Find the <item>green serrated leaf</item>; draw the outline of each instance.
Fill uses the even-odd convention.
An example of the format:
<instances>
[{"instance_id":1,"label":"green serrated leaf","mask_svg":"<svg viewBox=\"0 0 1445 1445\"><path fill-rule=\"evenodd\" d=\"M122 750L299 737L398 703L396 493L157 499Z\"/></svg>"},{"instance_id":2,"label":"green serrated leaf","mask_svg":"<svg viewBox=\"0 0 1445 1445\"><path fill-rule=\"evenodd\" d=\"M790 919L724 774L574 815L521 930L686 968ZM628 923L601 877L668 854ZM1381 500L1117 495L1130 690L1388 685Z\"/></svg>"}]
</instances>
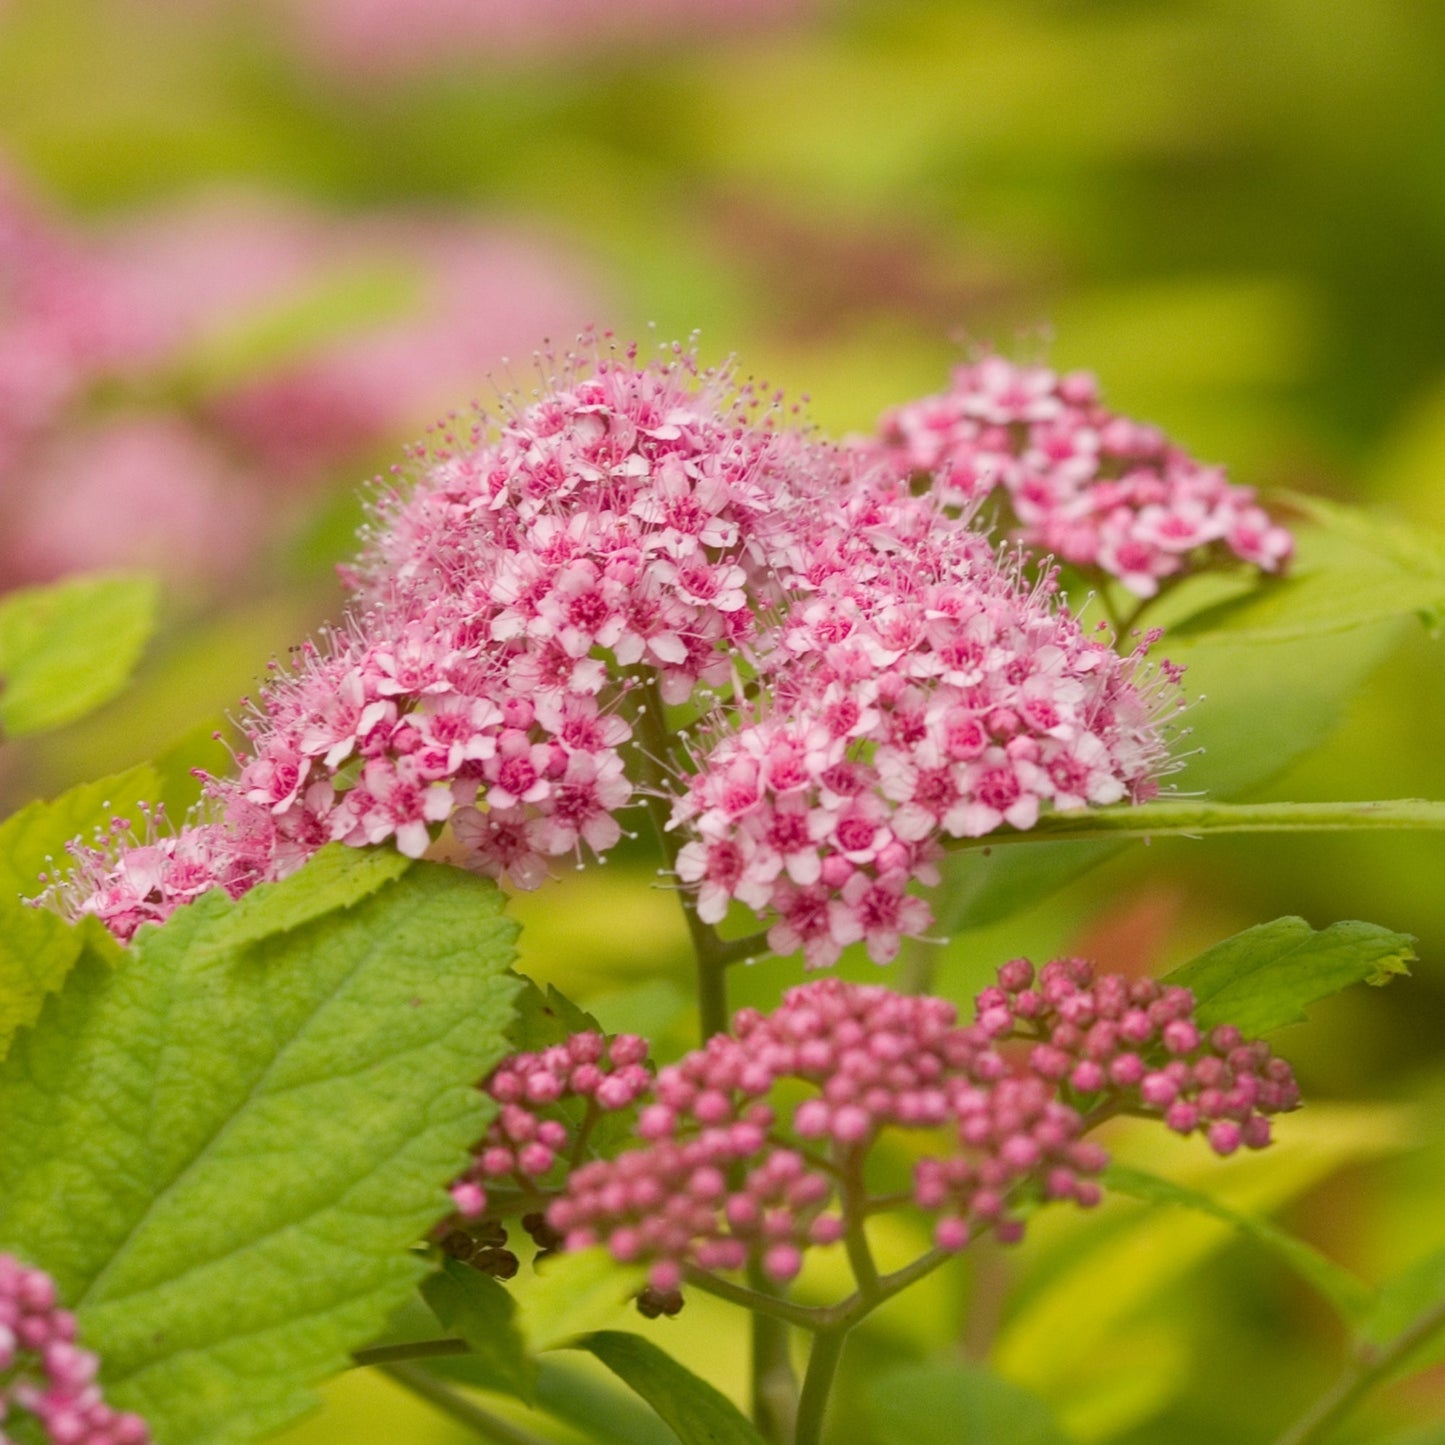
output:
<instances>
[{"instance_id":1,"label":"green serrated leaf","mask_svg":"<svg viewBox=\"0 0 1445 1445\"><path fill-rule=\"evenodd\" d=\"M335 842L318 851L303 870L279 882L259 886L243 896L210 933L207 946L222 950L241 948L306 925L328 913L351 908L406 872L411 861L393 849L377 848L362 849Z\"/></svg>"},{"instance_id":2,"label":"green serrated leaf","mask_svg":"<svg viewBox=\"0 0 1445 1445\"><path fill-rule=\"evenodd\" d=\"M88 954L0 1070L0 1245L50 1271L103 1364L103 1382L117 1405L143 1413L162 1445L233 1445L275 1428L313 1404L311 1387L375 1332L415 1286L424 1267L407 1247L447 1210L445 1187L486 1125L490 1106L473 1082L504 1054L515 982L508 973L514 933L494 886L455 870L420 863L354 907L267 939L263 948L220 948L212 942L233 908L215 891L140 938L124 968L110 970Z\"/></svg>"},{"instance_id":3,"label":"green serrated leaf","mask_svg":"<svg viewBox=\"0 0 1445 1445\"><path fill-rule=\"evenodd\" d=\"M514 1322L515 1303L509 1291L496 1280L456 1260L446 1260L441 1269L422 1282L421 1294L443 1328L462 1338L471 1348L472 1382L514 1396L530 1404L535 1396L537 1369Z\"/></svg>"},{"instance_id":4,"label":"green serrated leaf","mask_svg":"<svg viewBox=\"0 0 1445 1445\"><path fill-rule=\"evenodd\" d=\"M956 1364L929 1364L891 1370L870 1383L866 1396L871 1439L878 1445L952 1445L965 1440L971 1445L1068 1445L1068 1438L1054 1420L1047 1404L1035 1395L988 1370Z\"/></svg>"},{"instance_id":5,"label":"green serrated leaf","mask_svg":"<svg viewBox=\"0 0 1445 1445\"><path fill-rule=\"evenodd\" d=\"M1174 1205L1203 1213L1228 1224L1266 1247L1311 1285L1348 1321L1357 1321L1363 1318L1372 1305L1373 1294L1357 1277L1306 1242L1265 1219L1236 1210L1195 1189L1125 1165L1111 1163L1102 1180L1108 1189L1153 1205Z\"/></svg>"},{"instance_id":6,"label":"green serrated leaf","mask_svg":"<svg viewBox=\"0 0 1445 1445\"><path fill-rule=\"evenodd\" d=\"M154 629L160 588L153 578L137 575L87 576L47 586L20 590L0 599L0 734L19 736L58 726L80 717L112 698L123 688Z\"/></svg>"},{"instance_id":7,"label":"green serrated leaf","mask_svg":"<svg viewBox=\"0 0 1445 1445\"><path fill-rule=\"evenodd\" d=\"M526 980L518 1001L516 1015L511 1034L513 1045L518 1052L538 1052L581 1032L603 1032L600 1025L592 1015L570 1001L551 984L545 992L530 980Z\"/></svg>"},{"instance_id":8,"label":"green serrated leaf","mask_svg":"<svg viewBox=\"0 0 1445 1445\"><path fill-rule=\"evenodd\" d=\"M596 1331L575 1341L571 1347L591 1353L642 1397L674 1431L682 1445L763 1445L762 1437L728 1398L651 1342L637 1335L618 1331Z\"/></svg>"},{"instance_id":9,"label":"green serrated leaf","mask_svg":"<svg viewBox=\"0 0 1445 1445\"><path fill-rule=\"evenodd\" d=\"M79 928L66 923L58 914L29 906L20 900L40 892L40 875L64 867L64 845L78 837L87 837L118 814L130 816L141 801L154 794L158 782L152 769L144 765L123 774L74 788L52 802L33 802L0 824L0 1059L4 1055L16 1030L35 1022L47 994L59 988L87 944L98 955L114 958L118 949L95 919L87 920Z\"/></svg>"},{"instance_id":10,"label":"green serrated leaf","mask_svg":"<svg viewBox=\"0 0 1445 1445\"><path fill-rule=\"evenodd\" d=\"M1197 1001L1196 1017L1206 1026L1232 1022L1251 1036L1304 1020L1307 1006L1359 981L1381 983L1406 972L1414 958L1413 937L1359 921L1339 922L1317 932L1302 918L1287 917L1252 928L1223 941L1167 976L1165 982L1191 988Z\"/></svg>"}]
</instances>

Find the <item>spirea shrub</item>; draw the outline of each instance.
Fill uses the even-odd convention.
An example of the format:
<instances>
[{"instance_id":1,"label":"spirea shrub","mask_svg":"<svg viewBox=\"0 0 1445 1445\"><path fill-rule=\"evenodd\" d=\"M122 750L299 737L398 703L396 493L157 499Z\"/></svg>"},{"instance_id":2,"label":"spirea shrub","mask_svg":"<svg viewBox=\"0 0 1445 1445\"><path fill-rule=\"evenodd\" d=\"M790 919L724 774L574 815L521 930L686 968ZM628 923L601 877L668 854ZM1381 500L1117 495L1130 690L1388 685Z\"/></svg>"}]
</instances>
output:
<instances>
[{"instance_id":1,"label":"spirea shrub","mask_svg":"<svg viewBox=\"0 0 1445 1445\"><path fill-rule=\"evenodd\" d=\"M552 1341L591 1350L691 1440L820 1441L843 1342L872 1311L981 1240L1016 1245L1044 1207L1094 1208L1110 1191L1221 1209L1110 1159L1112 1121L1129 1116L1225 1155L1263 1149L1301 1097L1291 1068L1262 1036L1347 982L1403 971L1410 940L1374 926L1281 920L1230 939L1164 979L1120 974L1079 958L1004 962L968 1012L923 986L948 854L1043 841L1328 826L1440 826L1435 803L1231 806L1173 791L1184 674L1146 614L1162 589L1229 568L1240 590L1278 588L1296 539L1245 489L1148 426L1105 409L1093 378L985 357L958 369L948 392L894 408L872 438L830 442L772 392L677 346L652 358L602 337L542 366L540 386L490 415L443 425L375 490L344 616L274 669L240 716L232 772L202 777L203 801L178 827L145 800L150 773L24 826L56 841L100 818L17 925L32 991L1 1024L10 1050L0 1072L0 1261L0 1399L27 1445L245 1442L295 1416L312 1384L351 1359L377 1366L490 1439L529 1439L451 1388L426 1362L470 1352L486 1386L530 1401L540 1324L518 1325L537 1276L577 1269L654 1321L703 1291L753 1314L753 1420L646 1339L584 1328ZM699 1047L606 1031L562 994L526 982L496 888L533 890L564 860L597 858L651 831L695 951ZM827 969L855 944L878 965L909 949L909 966L866 986L837 975L790 984L773 1007L730 1009L729 969L768 953ZM395 1315L418 1282L441 1333L421 1339ZM916 1243L910 1258L880 1264L883 1229ZM791 1331L813 1340L801 1392L792 1373ZM104 1363L77 1349L64 1295ZM841 1267L852 1282L824 1303L817 1291ZM58 1224L52 1200L68 1190L76 1217Z\"/></svg>"}]
</instances>

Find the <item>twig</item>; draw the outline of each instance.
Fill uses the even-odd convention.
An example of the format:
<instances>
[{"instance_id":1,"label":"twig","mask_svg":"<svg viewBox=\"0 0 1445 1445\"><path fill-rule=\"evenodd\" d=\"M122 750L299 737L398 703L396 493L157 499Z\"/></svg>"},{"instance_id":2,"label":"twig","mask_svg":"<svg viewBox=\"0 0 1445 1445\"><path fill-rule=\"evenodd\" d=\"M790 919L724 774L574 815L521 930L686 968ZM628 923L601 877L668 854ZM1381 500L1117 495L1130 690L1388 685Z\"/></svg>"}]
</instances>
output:
<instances>
[{"instance_id":1,"label":"twig","mask_svg":"<svg viewBox=\"0 0 1445 1445\"><path fill-rule=\"evenodd\" d=\"M1445 1300L1441 1300L1422 1313L1409 1327L1383 1348L1361 1348L1332 1387L1276 1439L1275 1445L1318 1445L1390 1372L1422 1344L1445 1325Z\"/></svg>"},{"instance_id":2,"label":"twig","mask_svg":"<svg viewBox=\"0 0 1445 1445\"><path fill-rule=\"evenodd\" d=\"M549 1445L544 1439L481 1408L418 1366L405 1363L379 1365L381 1372L479 1436L498 1445Z\"/></svg>"}]
</instances>

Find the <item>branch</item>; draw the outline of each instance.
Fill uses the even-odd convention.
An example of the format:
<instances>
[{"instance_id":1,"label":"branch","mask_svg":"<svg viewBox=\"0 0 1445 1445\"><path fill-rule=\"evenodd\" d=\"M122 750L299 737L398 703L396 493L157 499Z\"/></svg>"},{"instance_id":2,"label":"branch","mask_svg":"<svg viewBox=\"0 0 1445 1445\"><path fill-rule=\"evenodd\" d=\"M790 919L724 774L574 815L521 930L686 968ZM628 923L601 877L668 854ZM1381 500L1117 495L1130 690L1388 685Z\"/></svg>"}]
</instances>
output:
<instances>
[{"instance_id":1,"label":"branch","mask_svg":"<svg viewBox=\"0 0 1445 1445\"><path fill-rule=\"evenodd\" d=\"M473 1350L464 1340L457 1338L441 1338L389 1345L372 1346L355 1351L352 1356L353 1366L381 1366L413 1360L470 1354Z\"/></svg>"},{"instance_id":2,"label":"branch","mask_svg":"<svg viewBox=\"0 0 1445 1445\"><path fill-rule=\"evenodd\" d=\"M831 1322L836 1309L802 1306L776 1296L766 1294L693 1267L687 1267L685 1275L686 1283L714 1296L754 1312L764 1313L811 1331Z\"/></svg>"},{"instance_id":3,"label":"branch","mask_svg":"<svg viewBox=\"0 0 1445 1445\"><path fill-rule=\"evenodd\" d=\"M1105 809L1047 813L1029 831L1007 830L973 838L944 840L951 850L979 849L1018 843L1261 833L1299 833L1340 831L1445 829L1445 801L1418 799L1396 799L1383 801L1231 804L1202 801L1166 801Z\"/></svg>"},{"instance_id":4,"label":"branch","mask_svg":"<svg viewBox=\"0 0 1445 1445\"><path fill-rule=\"evenodd\" d=\"M548 1445L542 1438L484 1410L418 1366L402 1363L378 1366L383 1373L480 1437L497 1445Z\"/></svg>"},{"instance_id":5,"label":"branch","mask_svg":"<svg viewBox=\"0 0 1445 1445\"><path fill-rule=\"evenodd\" d=\"M1298 1420L1277 1437L1274 1445L1315 1445L1327 1439L1334 1426L1342 1420L1411 1353L1445 1326L1445 1299L1427 1309L1397 1337L1381 1349L1360 1350L1333 1386Z\"/></svg>"}]
</instances>

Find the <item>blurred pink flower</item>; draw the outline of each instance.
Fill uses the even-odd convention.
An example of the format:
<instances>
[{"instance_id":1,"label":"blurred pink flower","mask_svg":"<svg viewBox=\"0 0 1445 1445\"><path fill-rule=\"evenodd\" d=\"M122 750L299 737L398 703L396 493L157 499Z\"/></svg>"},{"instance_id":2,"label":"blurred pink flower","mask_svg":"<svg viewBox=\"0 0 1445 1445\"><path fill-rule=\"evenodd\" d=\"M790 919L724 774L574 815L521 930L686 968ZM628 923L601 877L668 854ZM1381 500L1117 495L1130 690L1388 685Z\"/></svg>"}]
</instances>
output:
<instances>
[{"instance_id":1,"label":"blurred pink flower","mask_svg":"<svg viewBox=\"0 0 1445 1445\"><path fill-rule=\"evenodd\" d=\"M577 260L543 238L517 230L487 230L456 218L380 216L352 225L340 236L330 224L314 237L311 284L328 269L350 266L356 276L393 274L404 308L323 342L306 354L220 396L213 409L215 418L283 478L321 466L357 448L423 425L460 399L489 389L482 384L508 355L530 354L538 336L574 334L594 310L597 288L584 276Z\"/></svg>"},{"instance_id":2,"label":"blurred pink flower","mask_svg":"<svg viewBox=\"0 0 1445 1445\"><path fill-rule=\"evenodd\" d=\"M49 216L0 157L0 475L32 439L52 424L93 372L110 366L120 345L125 319L85 245Z\"/></svg>"},{"instance_id":3,"label":"blurred pink flower","mask_svg":"<svg viewBox=\"0 0 1445 1445\"><path fill-rule=\"evenodd\" d=\"M478 392L505 356L551 332L574 333L597 309L598 287L579 258L549 238L464 217L382 213L342 218L274 195L204 194L85 233L51 218L0 168L0 586L52 577L79 568L152 561L194 577L233 574L267 533L258 497L267 492L300 495L373 447L417 430L450 401Z\"/></svg>"},{"instance_id":4,"label":"blurred pink flower","mask_svg":"<svg viewBox=\"0 0 1445 1445\"><path fill-rule=\"evenodd\" d=\"M817 9L816 0L581 0L411 0L403 5L393 0L281 0L310 59L327 70L375 79L400 78L459 64L504 62L535 57L594 52L625 46L651 46L692 39L752 35L761 26L790 22Z\"/></svg>"},{"instance_id":5,"label":"blurred pink flower","mask_svg":"<svg viewBox=\"0 0 1445 1445\"><path fill-rule=\"evenodd\" d=\"M116 418L60 434L32 463L25 476L25 493L6 529L10 566L17 581L38 580L77 570L94 570L118 565L156 569L170 576L224 578L244 563L263 528L259 494L221 449L198 429L171 415L157 413Z\"/></svg>"}]
</instances>

